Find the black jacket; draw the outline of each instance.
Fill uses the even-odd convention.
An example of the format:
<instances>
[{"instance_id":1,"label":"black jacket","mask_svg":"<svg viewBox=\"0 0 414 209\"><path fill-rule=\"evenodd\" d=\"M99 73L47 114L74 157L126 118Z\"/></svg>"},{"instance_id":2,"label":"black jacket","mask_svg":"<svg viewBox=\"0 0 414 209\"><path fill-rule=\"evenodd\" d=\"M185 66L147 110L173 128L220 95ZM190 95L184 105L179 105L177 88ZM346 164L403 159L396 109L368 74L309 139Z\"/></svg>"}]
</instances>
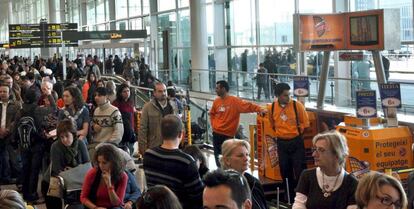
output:
<instances>
[{"instance_id":1,"label":"black jacket","mask_svg":"<svg viewBox=\"0 0 414 209\"><path fill-rule=\"evenodd\" d=\"M259 180L254 177L250 174L248 173L244 173L244 175L247 180L251 190L252 196L252 209L268 209L268 208L265 197L263 188Z\"/></svg>"}]
</instances>

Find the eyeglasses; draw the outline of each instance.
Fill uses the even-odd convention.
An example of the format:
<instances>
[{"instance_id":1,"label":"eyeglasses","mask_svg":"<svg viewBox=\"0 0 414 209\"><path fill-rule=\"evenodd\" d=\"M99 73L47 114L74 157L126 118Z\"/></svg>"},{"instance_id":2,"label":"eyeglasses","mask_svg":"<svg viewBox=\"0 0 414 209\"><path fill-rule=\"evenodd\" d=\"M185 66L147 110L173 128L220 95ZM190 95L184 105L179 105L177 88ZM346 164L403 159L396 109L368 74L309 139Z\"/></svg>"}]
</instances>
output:
<instances>
[{"instance_id":1,"label":"eyeglasses","mask_svg":"<svg viewBox=\"0 0 414 209\"><path fill-rule=\"evenodd\" d=\"M311 151L312 149L312 153L315 152L319 153L317 154L322 154L326 152L327 151L323 148L319 147L312 147Z\"/></svg>"},{"instance_id":2,"label":"eyeglasses","mask_svg":"<svg viewBox=\"0 0 414 209\"><path fill-rule=\"evenodd\" d=\"M392 200L390 197L382 197L376 196L377 200L378 198L382 204L388 206L394 205L396 209L401 209L402 207L400 200L398 200L394 202Z\"/></svg>"}]
</instances>

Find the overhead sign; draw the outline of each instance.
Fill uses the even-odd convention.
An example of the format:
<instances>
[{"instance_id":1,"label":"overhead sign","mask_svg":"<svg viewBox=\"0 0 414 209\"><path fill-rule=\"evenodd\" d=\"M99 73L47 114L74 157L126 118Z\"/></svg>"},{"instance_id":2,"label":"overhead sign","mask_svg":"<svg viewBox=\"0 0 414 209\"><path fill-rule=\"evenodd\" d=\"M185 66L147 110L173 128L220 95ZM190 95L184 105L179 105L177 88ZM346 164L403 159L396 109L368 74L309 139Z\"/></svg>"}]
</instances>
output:
<instances>
[{"instance_id":1,"label":"overhead sign","mask_svg":"<svg viewBox=\"0 0 414 209\"><path fill-rule=\"evenodd\" d=\"M381 99L381 103L383 108L401 108L401 101L400 84L396 83L394 84L379 84L379 87Z\"/></svg>"},{"instance_id":2,"label":"overhead sign","mask_svg":"<svg viewBox=\"0 0 414 209\"><path fill-rule=\"evenodd\" d=\"M61 31L73 30L77 30L77 23L42 23L38 24L9 24L9 38L10 48L39 48L56 47L61 46L62 42L62 37ZM68 46L78 46L78 40L70 41L64 39L64 43Z\"/></svg>"},{"instance_id":3,"label":"overhead sign","mask_svg":"<svg viewBox=\"0 0 414 209\"><path fill-rule=\"evenodd\" d=\"M147 38L147 31L145 30L128 30L118 31L113 30L109 31L64 31L63 34L63 39L72 41L76 40L92 40L97 39L101 40L120 39L142 38Z\"/></svg>"},{"instance_id":4,"label":"overhead sign","mask_svg":"<svg viewBox=\"0 0 414 209\"><path fill-rule=\"evenodd\" d=\"M339 61L359 61L363 60L363 52L339 52Z\"/></svg>"},{"instance_id":5,"label":"overhead sign","mask_svg":"<svg viewBox=\"0 0 414 209\"><path fill-rule=\"evenodd\" d=\"M370 118L377 117L376 97L376 91L357 91L356 94L356 107L357 117L360 118Z\"/></svg>"},{"instance_id":6,"label":"overhead sign","mask_svg":"<svg viewBox=\"0 0 414 209\"><path fill-rule=\"evenodd\" d=\"M309 94L309 81L308 77L304 76L297 76L299 77L294 77L294 95L298 97L307 97Z\"/></svg>"}]
</instances>

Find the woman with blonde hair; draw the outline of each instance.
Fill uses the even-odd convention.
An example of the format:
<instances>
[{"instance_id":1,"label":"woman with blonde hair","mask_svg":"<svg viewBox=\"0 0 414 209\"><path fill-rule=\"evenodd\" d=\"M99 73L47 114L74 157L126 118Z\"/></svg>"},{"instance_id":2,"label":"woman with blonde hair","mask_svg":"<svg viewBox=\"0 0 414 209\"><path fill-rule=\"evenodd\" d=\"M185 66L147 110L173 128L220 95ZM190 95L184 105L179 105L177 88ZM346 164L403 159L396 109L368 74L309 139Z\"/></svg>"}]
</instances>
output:
<instances>
[{"instance_id":1,"label":"woman with blonde hair","mask_svg":"<svg viewBox=\"0 0 414 209\"><path fill-rule=\"evenodd\" d=\"M404 190L401 184L398 180L393 177L379 172L371 171L370 173L362 178L359 183L355 194L356 202L359 209L386 209L392 207L398 209L407 209L407 198Z\"/></svg>"},{"instance_id":2,"label":"woman with blonde hair","mask_svg":"<svg viewBox=\"0 0 414 209\"><path fill-rule=\"evenodd\" d=\"M356 178L346 172L344 168L347 155L348 157L349 151L345 137L336 131L331 131L316 135L312 140L313 144L312 155L314 157L316 168L308 169L302 172L296 190L296 196L292 209L345 209L356 208L354 194L357 186L357 182Z\"/></svg>"},{"instance_id":3,"label":"woman with blonde hair","mask_svg":"<svg viewBox=\"0 0 414 209\"><path fill-rule=\"evenodd\" d=\"M0 193L0 209L33 209L33 207L31 206L27 206L22 197L17 191L11 190L1 190Z\"/></svg>"},{"instance_id":4,"label":"woman with blonde hair","mask_svg":"<svg viewBox=\"0 0 414 209\"><path fill-rule=\"evenodd\" d=\"M252 195L252 209L266 209L268 208L264 194L263 188L259 180L250 174L246 172L249 167L249 160L250 146L248 142L244 140L236 139L230 139L225 141L222 145L222 156L220 160L221 165L224 170L231 169L235 170L244 176L247 180L249 184Z\"/></svg>"}]
</instances>

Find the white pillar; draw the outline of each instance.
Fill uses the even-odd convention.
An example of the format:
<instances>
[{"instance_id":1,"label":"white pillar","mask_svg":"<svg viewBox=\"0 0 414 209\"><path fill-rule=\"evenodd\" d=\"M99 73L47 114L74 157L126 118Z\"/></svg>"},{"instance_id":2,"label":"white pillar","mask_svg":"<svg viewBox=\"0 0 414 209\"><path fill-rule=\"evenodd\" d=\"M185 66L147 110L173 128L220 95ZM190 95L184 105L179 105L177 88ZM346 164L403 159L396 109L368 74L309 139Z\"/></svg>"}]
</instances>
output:
<instances>
[{"instance_id":1,"label":"white pillar","mask_svg":"<svg viewBox=\"0 0 414 209\"><path fill-rule=\"evenodd\" d=\"M192 80L192 90L198 91L209 92L209 75L208 71L198 71L208 69L208 46L207 39L206 16L206 7L205 0L190 0L190 10L191 32L191 58Z\"/></svg>"},{"instance_id":2,"label":"white pillar","mask_svg":"<svg viewBox=\"0 0 414 209\"><path fill-rule=\"evenodd\" d=\"M337 106L349 106L351 103L351 80L335 80L334 87L334 104ZM334 52L334 76L341 78L351 78L351 66L349 61L339 61L339 57L338 52ZM333 0L333 12L337 13L340 12L348 12L349 10L348 4L348 0ZM330 85L330 83L327 84Z\"/></svg>"}]
</instances>

